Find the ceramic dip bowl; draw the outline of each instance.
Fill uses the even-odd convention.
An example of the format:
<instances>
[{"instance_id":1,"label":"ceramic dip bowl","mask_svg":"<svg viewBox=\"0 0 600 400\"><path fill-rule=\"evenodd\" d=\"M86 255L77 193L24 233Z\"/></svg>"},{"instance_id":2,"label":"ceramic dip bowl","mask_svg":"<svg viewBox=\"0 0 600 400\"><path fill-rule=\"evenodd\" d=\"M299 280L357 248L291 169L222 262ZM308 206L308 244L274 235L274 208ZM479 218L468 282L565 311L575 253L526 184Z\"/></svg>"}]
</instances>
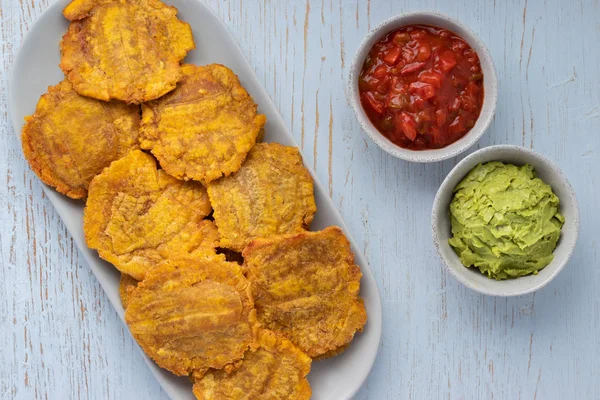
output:
<instances>
[{"instance_id":1,"label":"ceramic dip bowl","mask_svg":"<svg viewBox=\"0 0 600 400\"><path fill-rule=\"evenodd\" d=\"M491 57L485 45L477 35L463 24L440 13L429 11L421 11L402 14L391 18L381 24L370 32L360 45L350 67L348 78L347 97L361 126L373 142L390 154L398 158L413 162L435 162L451 158L463 152L476 143L488 128L493 118L495 112L498 92L496 71ZM423 150L412 150L401 147L391 141L381 133L372 123L365 112L361 103L358 82L360 74L367 56L373 45L388 33L408 25L428 25L446 29L458 35L467 42L478 55L483 75L484 93L483 103L480 114L473 127L459 140L443 148Z\"/></svg>"},{"instance_id":2,"label":"ceramic dip bowl","mask_svg":"<svg viewBox=\"0 0 600 400\"><path fill-rule=\"evenodd\" d=\"M452 275L467 287L484 294L496 296L513 296L527 294L542 288L558 275L567 263L575 248L579 229L579 211L575 193L566 178L557 166L541 155L531 150L511 145L498 145L481 149L468 156L455 166L443 182L438 191L433 204L431 224L435 247L444 265ZM513 279L498 280L490 279L476 268L466 268L448 242L452 235L449 206L454 196L453 190L465 176L480 163L485 163L492 161L498 161L519 166L526 164L532 165L537 177L550 186L560 201L559 212L566 218L554 254L554 259L536 275L529 275Z\"/></svg>"}]
</instances>

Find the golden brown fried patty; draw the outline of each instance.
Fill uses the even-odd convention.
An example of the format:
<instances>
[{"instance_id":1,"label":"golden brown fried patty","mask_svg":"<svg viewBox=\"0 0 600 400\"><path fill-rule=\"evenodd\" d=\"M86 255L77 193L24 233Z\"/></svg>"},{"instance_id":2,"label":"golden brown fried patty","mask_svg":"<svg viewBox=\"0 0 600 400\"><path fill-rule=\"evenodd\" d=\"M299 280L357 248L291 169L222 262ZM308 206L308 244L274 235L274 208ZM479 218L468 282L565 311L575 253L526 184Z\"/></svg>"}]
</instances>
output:
<instances>
[{"instance_id":1,"label":"golden brown fried patty","mask_svg":"<svg viewBox=\"0 0 600 400\"><path fill-rule=\"evenodd\" d=\"M310 370L311 364L310 358L285 338L267 330L260 330L258 338L259 345L258 349L247 351L240 367L231 373L220 370L210 370L201 378L195 380L193 390L197 400L268 400L275 399L298 400L308 400L311 396L311 389L306 377Z\"/></svg>"},{"instance_id":2,"label":"golden brown fried patty","mask_svg":"<svg viewBox=\"0 0 600 400\"><path fill-rule=\"evenodd\" d=\"M128 305L130 297L133 292L137 287L139 281L126 274L121 273L121 276L119 286L119 293L122 303L124 309L126 309Z\"/></svg>"},{"instance_id":3,"label":"golden brown fried patty","mask_svg":"<svg viewBox=\"0 0 600 400\"><path fill-rule=\"evenodd\" d=\"M330 227L320 231L280 236L264 239L258 239L250 243L243 252L246 276L251 282L259 321L263 327L281 333L311 357L337 354L337 350L351 341L357 331L361 331L366 321L366 313L362 300L359 296L361 274L360 269L354 262L354 257L348 241L340 229L336 227Z\"/></svg>"},{"instance_id":4,"label":"golden brown fried patty","mask_svg":"<svg viewBox=\"0 0 600 400\"><path fill-rule=\"evenodd\" d=\"M68 81L64 81L49 88L47 93L42 95L32 116L27 117L22 133L22 143L24 154L32 169L43 182L55 188L59 192L76 199L86 197L88 187L92 179L113 161L123 156L130 151L139 147L138 138L140 111L139 106L130 106L118 101L104 102L82 96L75 92Z\"/></svg>"},{"instance_id":5,"label":"golden brown fried patty","mask_svg":"<svg viewBox=\"0 0 600 400\"><path fill-rule=\"evenodd\" d=\"M261 144L256 145L249 153L246 161L238 172L231 176L214 181L208 185L208 191L214 211L213 215L221 237L220 246L241 252L252 239L280 234L302 232L310 223L316 210L312 178L302 163L298 148L283 146L277 143Z\"/></svg>"},{"instance_id":6,"label":"golden brown fried patty","mask_svg":"<svg viewBox=\"0 0 600 400\"><path fill-rule=\"evenodd\" d=\"M194 371L200 376L209 368L221 369L241 359L244 353L250 346L255 347L257 324L249 283L242 274L238 264L225 262L223 255L210 257L182 259L151 270L130 297L125 315L126 321L133 336L148 355L160 366L178 375L188 375Z\"/></svg>"},{"instance_id":7,"label":"golden brown fried patty","mask_svg":"<svg viewBox=\"0 0 600 400\"><path fill-rule=\"evenodd\" d=\"M213 221L203 219L211 210L205 188L197 182L182 182L157 169L156 162L152 156L137 150L114 162L92 181L84 213L84 230L87 244L90 248L98 250L100 257L113 264L116 268L138 280L142 280L146 272L169 259L188 254L196 255L213 254L218 243L218 233Z\"/></svg>"},{"instance_id":8,"label":"golden brown fried patty","mask_svg":"<svg viewBox=\"0 0 600 400\"><path fill-rule=\"evenodd\" d=\"M174 89L181 77L180 62L190 50L195 49L190 26L176 18L177 11L175 7L167 6L158 0L74 0L63 11L64 16L72 21L61 43L61 68L78 93L101 100L118 99L130 103L139 103L157 98Z\"/></svg>"},{"instance_id":9,"label":"golden brown fried patty","mask_svg":"<svg viewBox=\"0 0 600 400\"><path fill-rule=\"evenodd\" d=\"M234 73L225 66L214 64L206 66L183 65L183 78L174 91L160 99L144 104L141 129L141 147L150 150L156 156L164 170L171 175L180 179L192 179L206 183L235 172L239 169L248 152L254 145L261 130L266 121L265 115L256 115L257 107Z\"/></svg>"}]
</instances>

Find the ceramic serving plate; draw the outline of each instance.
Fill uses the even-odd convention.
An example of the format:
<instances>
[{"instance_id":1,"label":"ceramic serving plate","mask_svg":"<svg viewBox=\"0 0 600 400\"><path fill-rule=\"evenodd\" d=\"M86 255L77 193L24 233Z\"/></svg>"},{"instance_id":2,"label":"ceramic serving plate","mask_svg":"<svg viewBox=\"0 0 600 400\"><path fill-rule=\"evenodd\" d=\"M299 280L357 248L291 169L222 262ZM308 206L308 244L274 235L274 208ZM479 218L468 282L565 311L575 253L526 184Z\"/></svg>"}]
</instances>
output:
<instances>
[{"instance_id":1,"label":"ceramic serving plate","mask_svg":"<svg viewBox=\"0 0 600 400\"><path fill-rule=\"evenodd\" d=\"M338 225L346 232L363 273L361 292L368 313L368 321L363 332L357 335L349 348L339 356L326 360L314 362L309 378L313 393L313 399L349 399L356 393L367 376L375 360L380 340L382 324L382 307L377 285L366 261L349 234L340 215L312 170L315 186L315 195L318 211L310 229L318 230L331 225ZM290 132L239 47L217 15L207 6L196 0L165 0L179 9L179 18L191 24L197 49L189 53L185 62L196 64L222 63L232 69L259 106L259 111L267 116L268 121L265 127L265 141L297 146ZM59 83L64 77L58 66L60 60L59 43L68 26L68 21L60 14L69 0L59 0L47 9L29 31L17 55L10 83L9 104L13 127L19 139L25 116L33 113L39 97L47 91L47 87ZM101 260L95 251L90 250L85 244L82 219L84 202L71 200L48 187L45 191L104 290L122 320L124 313L118 293L119 273L111 265ZM152 372L172 399L183 400L194 399L188 378L177 377L159 368L144 355ZM47 266L52 269L61 266Z\"/></svg>"}]
</instances>

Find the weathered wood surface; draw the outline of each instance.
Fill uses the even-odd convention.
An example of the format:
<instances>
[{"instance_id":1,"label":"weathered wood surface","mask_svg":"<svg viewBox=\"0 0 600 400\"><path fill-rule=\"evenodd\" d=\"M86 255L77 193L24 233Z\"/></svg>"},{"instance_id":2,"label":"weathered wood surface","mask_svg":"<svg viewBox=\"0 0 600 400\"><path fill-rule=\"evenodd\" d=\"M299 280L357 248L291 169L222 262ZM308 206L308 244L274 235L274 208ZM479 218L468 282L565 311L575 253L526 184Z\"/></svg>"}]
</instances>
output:
<instances>
[{"instance_id":1,"label":"weathered wood surface","mask_svg":"<svg viewBox=\"0 0 600 400\"><path fill-rule=\"evenodd\" d=\"M600 300L599 213L600 183L600 4L599 0L495 1L466 0L276 1L209 0L209 4L221 16L241 46L306 154L308 164L313 165L371 263L383 297L384 327L381 351L372 372L357 399L600 399ZM548 287L532 295L509 299L496 299L476 294L461 286L443 271L432 246L429 228L430 209L436 189L457 160L430 165L408 164L383 153L362 134L344 97L345 72L360 41L371 27L397 12L421 9L437 9L466 23L484 39L496 63L500 85L500 94L495 121L477 147L505 143L532 147L559 163L571 180L579 198L582 221L579 243L571 263ZM7 114L7 87L10 67L23 35L49 4L47 0L0 0L2 75L0 83L0 277L0 399L165 399L129 336L42 191L40 183L26 165Z\"/></svg>"}]
</instances>

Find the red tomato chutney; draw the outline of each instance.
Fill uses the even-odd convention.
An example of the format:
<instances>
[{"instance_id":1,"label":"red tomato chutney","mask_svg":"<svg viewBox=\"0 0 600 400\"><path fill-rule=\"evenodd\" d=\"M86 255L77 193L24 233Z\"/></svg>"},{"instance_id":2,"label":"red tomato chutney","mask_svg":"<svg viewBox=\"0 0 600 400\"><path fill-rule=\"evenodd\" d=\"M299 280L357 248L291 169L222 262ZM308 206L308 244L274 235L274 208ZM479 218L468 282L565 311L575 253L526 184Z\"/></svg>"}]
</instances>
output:
<instances>
[{"instance_id":1,"label":"red tomato chutney","mask_svg":"<svg viewBox=\"0 0 600 400\"><path fill-rule=\"evenodd\" d=\"M361 103L370 120L381 133L394 143L404 148L418 150L442 148L462 138L474 125L480 113L483 102L483 75L477 54L461 37L445 29L423 25L412 25L390 32L373 46L365 60L358 82Z\"/></svg>"}]
</instances>

